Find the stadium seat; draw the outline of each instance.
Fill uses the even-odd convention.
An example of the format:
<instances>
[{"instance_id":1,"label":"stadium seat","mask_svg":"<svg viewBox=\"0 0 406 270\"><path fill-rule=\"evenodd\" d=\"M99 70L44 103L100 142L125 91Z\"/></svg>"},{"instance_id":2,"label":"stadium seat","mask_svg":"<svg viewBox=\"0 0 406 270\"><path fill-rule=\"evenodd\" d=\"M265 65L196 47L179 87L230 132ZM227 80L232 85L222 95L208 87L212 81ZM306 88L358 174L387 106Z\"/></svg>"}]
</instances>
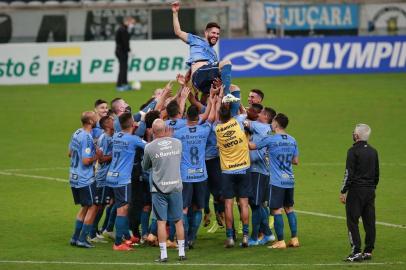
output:
<instances>
[{"instance_id":1,"label":"stadium seat","mask_svg":"<svg viewBox=\"0 0 406 270\"><path fill-rule=\"evenodd\" d=\"M60 5L69 6L74 6L79 4L79 1L69 0L65 0L67 1L62 1L61 0Z\"/></svg>"},{"instance_id":2,"label":"stadium seat","mask_svg":"<svg viewBox=\"0 0 406 270\"><path fill-rule=\"evenodd\" d=\"M23 1L13 1L8 5L12 6L16 6L14 7L20 6L24 6L27 4Z\"/></svg>"},{"instance_id":3,"label":"stadium seat","mask_svg":"<svg viewBox=\"0 0 406 270\"><path fill-rule=\"evenodd\" d=\"M127 4L128 2L128 0L112 0L115 2L113 3L120 4Z\"/></svg>"},{"instance_id":4,"label":"stadium seat","mask_svg":"<svg viewBox=\"0 0 406 270\"><path fill-rule=\"evenodd\" d=\"M45 0L44 5L58 5L61 3L59 1L51 0L47 1L46 2Z\"/></svg>"},{"instance_id":5,"label":"stadium seat","mask_svg":"<svg viewBox=\"0 0 406 270\"><path fill-rule=\"evenodd\" d=\"M29 6L39 6L37 7L42 6L43 3L40 1L32 0L34 1L30 1L26 4Z\"/></svg>"}]
</instances>

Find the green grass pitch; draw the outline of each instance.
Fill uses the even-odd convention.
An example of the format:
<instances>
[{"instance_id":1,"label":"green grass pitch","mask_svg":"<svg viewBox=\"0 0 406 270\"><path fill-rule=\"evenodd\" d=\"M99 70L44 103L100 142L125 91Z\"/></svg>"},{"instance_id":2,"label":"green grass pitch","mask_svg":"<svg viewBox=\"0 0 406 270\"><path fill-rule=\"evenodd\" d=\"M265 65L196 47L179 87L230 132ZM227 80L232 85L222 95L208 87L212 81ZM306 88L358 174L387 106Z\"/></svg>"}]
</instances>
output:
<instances>
[{"instance_id":1,"label":"green grass pitch","mask_svg":"<svg viewBox=\"0 0 406 270\"><path fill-rule=\"evenodd\" d=\"M398 225L406 225L406 206L404 198L406 190L406 149L404 136L406 132L406 73L396 74L314 76L240 79L233 80L242 88L243 101L245 105L249 89L256 88L264 90L266 96L264 104L288 115L291 120L287 131L298 140L300 155L300 165L295 167L296 181L295 206L297 210L325 214L331 216L319 216L302 212L298 212L298 230L301 247L297 249L270 250L265 247L223 249L224 230L210 235L205 227L200 229L195 249L187 253L189 260L176 265L177 251L168 251L171 264L164 267L170 269L208 269L212 268L243 269L343 269L351 266L341 261L350 252L346 232L345 220L334 217L344 217L344 207L339 203L338 196L344 172L344 163L347 149L352 145L351 133L356 123L367 123L373 128L370 143L379 150L381 167L381 180L377 190L376 209L378 221ZM92 109L94 101L99 98L108 100L121 95L135 110L151 95L154 88L163 86L165 82L144 82L142 91L119 93L115 91L113 84L77 84L14 86L0 86L1 149L0 166L0 269L153 269L163 267L152 263L159 253L158 248L140 247L133 252L123 253L112 251L112 244L98 244L95 249L87 250L70 247L68 243L73 229L74 218L78 208L73 203L70 189L67 182L57 181L67 179L69 162L67 155L67 145L73 131L80 126L80 112ZM377 224L376 248L372 264L360 263L350 267L358 269L406 269L406 255L405 251L406 227ZM285 219L285 237L289 239L288 223Z\"/></svg>"}]
</instances>

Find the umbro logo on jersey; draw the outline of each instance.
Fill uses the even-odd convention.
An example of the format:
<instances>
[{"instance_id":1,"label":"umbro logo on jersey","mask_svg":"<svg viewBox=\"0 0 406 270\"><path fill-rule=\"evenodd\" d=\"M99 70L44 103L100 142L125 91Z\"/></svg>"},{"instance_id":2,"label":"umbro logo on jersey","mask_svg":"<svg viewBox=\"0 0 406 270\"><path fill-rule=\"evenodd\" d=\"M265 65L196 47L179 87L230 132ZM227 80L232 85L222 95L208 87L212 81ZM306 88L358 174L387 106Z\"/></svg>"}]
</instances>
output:
<instances>
[{"instance_id":1,"label":"umbro logo on jersey","mask_svg":"<svg viewBox=\"0 0 406 270\"><path fill-rule=\"evenodd\" d=\"M230 137L236 132L234 131L230 131L232 130L228 131L222 135L224 136L222 137Z\"/></svg>"},{"instance_id":2,"label":"umbro logo on jersey","mask_svg":"<svg viewBox=\"0 0 406 270\"><path fill-rule=\"evenodd\" d=\"M167 146L171 144L173 142L165 140L160 142L157 144L160 146Z\"/></svg>"}]
</instances>

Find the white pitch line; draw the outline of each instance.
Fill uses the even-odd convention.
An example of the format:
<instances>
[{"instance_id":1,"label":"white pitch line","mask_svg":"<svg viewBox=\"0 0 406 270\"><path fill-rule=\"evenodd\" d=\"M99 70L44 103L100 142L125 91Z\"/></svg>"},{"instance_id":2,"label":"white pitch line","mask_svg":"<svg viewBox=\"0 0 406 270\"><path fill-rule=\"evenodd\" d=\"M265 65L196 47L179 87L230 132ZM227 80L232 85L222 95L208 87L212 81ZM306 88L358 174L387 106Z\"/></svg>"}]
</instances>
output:
<instances>
[{"instance_id":1,"label":"white pitch line","mask_svg":"<svg viewBox=\"0 0 406 270\"><path fill-rule=\"evenodd\" d=\"M42 168L21 168L1 169L0 171L7 172L28 171L37 171L58 170L67 170L70 168L68 167L44 167ZM345 162L303 162L305 163L300 163L300 166L345 166ZM406 166L406 163L391 163L381 162L380 165L383 166L399 166L403 167Z\"/></svg>"},{"instance_id":2,"label":"white pitch line","mask_svg":"<svg viewBox=\"0 0 406 270\"><path fill-rule=\"evenodd\" d=\"M369 262L357 263L353 264L347 263L313 263L315 264L307 263L278 264L271 264L243 263L239 264L235 263L165 263L165 264L142 262L136 263L138 262L92 262L58 261L34 261L30 260L24 261L4 260L0 260L0 263L5 264L49 264L72 265L109 265L138 266L151 266L155 265L166 266L182 266L180 267L189 266L252 266L275 267L285 267L312 266L328 267L331 266L349 266L353 267L358 266L371 266L394 265L402 265L405 263L401 261L395 262Z\"/></svg>"},{"instance_id":3,"label":"white pitch line","mask_svg":"<svg viewBox=\"0 0 406 270\"><path fill-rule=\"evenodd\" d=\"M300 163L299 166L340 166L345 167L345 163L343 162L306 162L304 163ZM388 163L382 162L381 161L380 166L399 166L403 167L406 166L406 163Z\"/></svg>"},{"instance_id":4,"label":"white pitch line","mask_svg":"<svg viewBox=\"0 0 406 270\"><path fill-rule=\"evenodd\" d=\"M23 169L25 168L6 169L1 170L1 171L8 172L28 171L41 171L58 170L67 170L70 168L68 167L46 167L42 168L29 168Z\"/></svg>"},{"instance_id":5,"label":"white pitch line","mask_svg":"<svg viewBox=\"0 0 406 270\"><path fill-rule=\"evenodd\" d=\"M65 179L61 178L51 177L44 176L32 175L26 174L14 173L10 172L0 171L0 175L15 176L30 178L46 180L50 180L60 182L68 183L69 181Z\"/></svg>"},{"instance_id":6,"label":"white pitch line","mask_svg":"<svg viewBox=\"0 0 406 270\"><path fill-rule=\"evenodd\" d=\"M327 214L314 212L298 210L295 209L294 211L298 213L310 215L322 217L332 218L337 219L345 220L346 218L342 216L338 216ZM388 223L386 222L376 221L376 224L385 226L390 227L405 229L406 229L406 225L401 225ZM361 220L360 220L361 222L363 221Z\"/></svg>"},{"instance_id":7,"label":"white pitch line","mask_svg":"<svg viewBox=\"0 0 406 270\"><path fill-rule=\"evenodd\" d=\"M68 183L69 181L65 179L61 178L42 176L26 174L15 173L11 172L0 171L0 175L15 176L30 178L38 179L55 181L59 182ZM327 214L322 213L299 210L294 210L298 213L316 216L323 217L338 219L345 220L346 218L342 216L338 216ZM401 225L388 223L386 222L376 221L376 224L389 227L404 229L406 229L406 225Z\"/></svg>"}]
</instances>

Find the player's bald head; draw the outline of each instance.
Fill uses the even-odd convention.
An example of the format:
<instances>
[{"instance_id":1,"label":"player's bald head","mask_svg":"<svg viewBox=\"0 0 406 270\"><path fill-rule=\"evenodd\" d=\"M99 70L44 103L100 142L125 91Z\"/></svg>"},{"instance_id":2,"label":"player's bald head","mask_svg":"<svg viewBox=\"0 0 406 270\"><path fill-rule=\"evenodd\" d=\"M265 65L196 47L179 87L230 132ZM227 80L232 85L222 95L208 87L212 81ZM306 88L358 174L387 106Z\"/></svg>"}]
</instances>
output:
<instances>
[{"instance_id":1,"label":"player's bald head","mask_svg":"<svg viewBox=\"0 0 406 270\"><path fill-rule=\"evenodd\" d=\"M152 130L154 135L160 135L164 133L165 131L165 122L161 119L157 119L153 121L152 126Z\"/></svg>"},{"instance_id":2,"label":"player's bald head","mask_svg":"<svg viewBox=\"0 0 406 270\"><path fill-rule=\"evenodd\" d=\"M86 111L82 113L81 117L81 121L83 125L88 124L93 124L93 123L95 119L96 115L94 111Z\"/></svg>"}]
</instances>

